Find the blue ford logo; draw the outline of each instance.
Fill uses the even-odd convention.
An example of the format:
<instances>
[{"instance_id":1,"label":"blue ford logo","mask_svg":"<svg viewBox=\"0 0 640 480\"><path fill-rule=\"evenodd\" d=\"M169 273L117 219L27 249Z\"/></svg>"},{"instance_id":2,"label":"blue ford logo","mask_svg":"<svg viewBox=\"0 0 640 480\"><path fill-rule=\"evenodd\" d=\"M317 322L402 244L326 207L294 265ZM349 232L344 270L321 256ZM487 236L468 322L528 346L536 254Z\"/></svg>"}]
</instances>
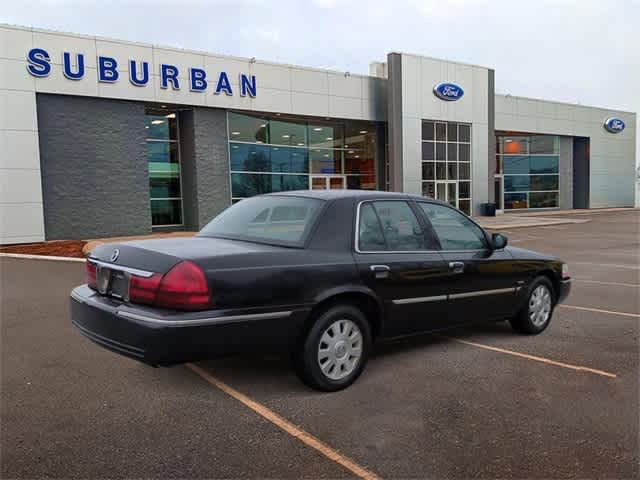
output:
<instances>
[{"instance_id":1,"label":"blue ford logo","mask_svg":"<svg viewBox=\"0 0 640 480\"><path fill-rule=\"evenodd\" d=\"M433 90L435 95L439 98L446 101L454 101L458 100L463 97L464 91L461 87L455 84L451 83L440 83L435 86Z\"/></svg>"},{"instance_id":2,"label":"blue ford logo","mask_svg":"<svg viewBox=\"0 0 640 480\"><path fill-rule=\"evenodd\" d=\"M606 130L612 133L619 133L623 131L626 125L624 121L618 118L610 117L604 121L604 126Z\"/></svg>"}]
</instances>

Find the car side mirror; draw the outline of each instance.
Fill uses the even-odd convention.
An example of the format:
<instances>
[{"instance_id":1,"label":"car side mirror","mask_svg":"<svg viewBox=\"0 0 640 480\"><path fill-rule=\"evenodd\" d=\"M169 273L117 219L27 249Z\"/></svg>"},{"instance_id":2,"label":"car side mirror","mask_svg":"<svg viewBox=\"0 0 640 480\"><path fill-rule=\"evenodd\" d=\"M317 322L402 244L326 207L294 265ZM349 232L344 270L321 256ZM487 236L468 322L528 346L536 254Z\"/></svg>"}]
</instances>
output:
<instances>
[{"instance_id":1,"label":"car side mirror","mask_svg":"<svg viewBox=\"0 0 640 480\"><path fill-rule=\"evenodd\" d=\"M491 241L493 249L496 250L504 249L507 245L508 241L507 237L499 233L493 233L491 237Z\"/></svg>"}]
</instances>

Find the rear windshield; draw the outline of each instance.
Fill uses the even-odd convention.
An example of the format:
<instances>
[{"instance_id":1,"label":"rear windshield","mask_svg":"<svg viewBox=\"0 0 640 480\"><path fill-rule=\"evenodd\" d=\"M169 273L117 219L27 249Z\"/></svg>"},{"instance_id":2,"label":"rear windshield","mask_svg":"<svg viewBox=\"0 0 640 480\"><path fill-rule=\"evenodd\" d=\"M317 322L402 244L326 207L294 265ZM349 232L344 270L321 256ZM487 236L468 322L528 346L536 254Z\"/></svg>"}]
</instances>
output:
<instances>
[{"instance_id":1,"label":"rear windshield","mask_svg":"<svg viewBox=\"0 0 640 480\"><path fill-rule=\"evenodd\" d=\"M199 236L207 236L237 239L289 246L302 246L306 240L324 202L318 199L284 196L261 196L246 199L234 204L216 217L200 231Z\"/></svg>"}]
</instances>

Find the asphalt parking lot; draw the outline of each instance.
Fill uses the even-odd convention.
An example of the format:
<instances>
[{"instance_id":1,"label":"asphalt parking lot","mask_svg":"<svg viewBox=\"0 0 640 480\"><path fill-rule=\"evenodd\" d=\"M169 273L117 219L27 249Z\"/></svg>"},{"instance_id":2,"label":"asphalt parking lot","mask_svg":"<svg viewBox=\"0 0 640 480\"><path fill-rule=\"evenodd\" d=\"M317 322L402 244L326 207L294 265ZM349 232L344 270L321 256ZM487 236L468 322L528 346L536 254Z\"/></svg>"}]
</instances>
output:
<instances>
[{"instance_id":1,"label":"asphalt parking lot","mask_svg":"<svg viewBox=\"0 0 640 480\"><path fill-rule=\"evenodd\" d=\"M68 314L68 292L84 278L82 263L0 258L1 342L1 478L79 477L198 478L226 477L281 478L409 477L448 478L638 478L639 452L640 211L589 214L589 223L506 230L511 245L557 254L569 263L574 287L565 305L557 309L550 328L540 336L518 336L504 323L461 329L443 336L427 335L380 345L362 377L350 389L330 395L305 388L290 371L287 356L232 357L199 363L194 370L186 366L155 369L105 351L88 341L72 328Z\"/></svg>"}]
</instances>

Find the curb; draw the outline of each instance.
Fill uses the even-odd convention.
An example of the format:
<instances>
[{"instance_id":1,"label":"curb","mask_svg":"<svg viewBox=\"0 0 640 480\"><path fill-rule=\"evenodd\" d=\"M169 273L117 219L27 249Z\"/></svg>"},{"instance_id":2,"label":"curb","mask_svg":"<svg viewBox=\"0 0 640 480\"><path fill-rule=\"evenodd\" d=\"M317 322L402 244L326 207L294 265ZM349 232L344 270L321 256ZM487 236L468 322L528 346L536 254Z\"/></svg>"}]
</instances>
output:
<instances>
[{"instance_id":1,"label":"curb","mask_svg":"<svg viewBox=\"0 0 640 480\"><path fill-rule=\"evenodd\" d=\"M86 260L84 258L70 257L52 256L40 255L27 254L5 253L0 253L0 258L12 258L21 259L40 260L59 261L76 262L80 262L85 263Z\"/></svg>"}]
</instances>

